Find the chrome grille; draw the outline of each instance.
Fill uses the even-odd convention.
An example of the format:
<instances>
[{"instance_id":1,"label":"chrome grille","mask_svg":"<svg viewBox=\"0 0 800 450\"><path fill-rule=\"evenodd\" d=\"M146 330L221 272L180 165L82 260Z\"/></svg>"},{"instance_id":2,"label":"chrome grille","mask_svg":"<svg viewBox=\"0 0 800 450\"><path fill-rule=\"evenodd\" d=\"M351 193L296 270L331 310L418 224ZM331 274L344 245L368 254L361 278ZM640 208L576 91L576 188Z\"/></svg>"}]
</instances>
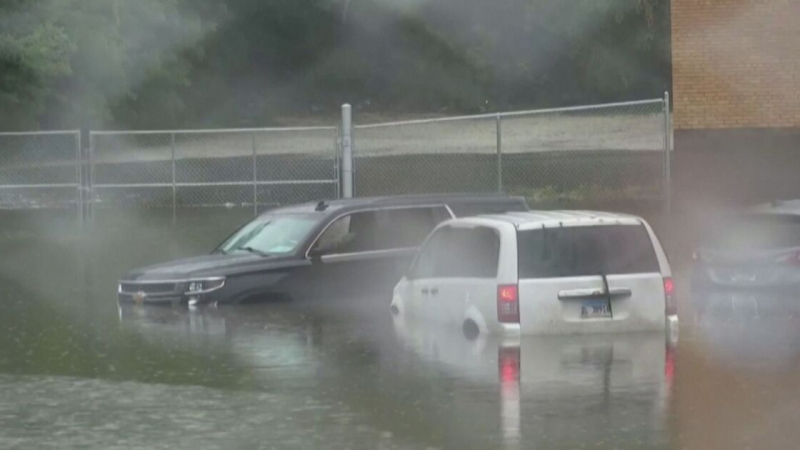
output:
<instances>
[{"instance_id":1,"label":"chrome grille","mask_svg":"<svg viewBox=\"0 0 800 450\"><path fill-rule=\"evenodd\" d=\"M143 292L149 295L162 294L171 294L178 291L176 283L144 283L122 282L121 287L122 292L131 293Z\"/></svg>"}]
</instances>

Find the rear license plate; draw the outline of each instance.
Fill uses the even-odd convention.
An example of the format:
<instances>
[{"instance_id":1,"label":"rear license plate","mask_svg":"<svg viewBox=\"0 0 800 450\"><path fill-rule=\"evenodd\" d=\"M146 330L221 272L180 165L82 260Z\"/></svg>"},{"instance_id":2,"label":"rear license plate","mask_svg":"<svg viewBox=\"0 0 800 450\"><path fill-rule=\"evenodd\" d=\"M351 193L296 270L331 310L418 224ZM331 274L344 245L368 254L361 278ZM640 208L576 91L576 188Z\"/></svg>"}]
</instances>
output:
<instances>
[{"instance_id":1,"label":"rear license plate","mask_svg":"<svg viewBox=\"0 0 800 450\"><path fill-rule=\"evenodd\" d=\"M605 300L600 301L586 301L581 304L581 319L598 318L608 318L612 317L612 314L609 302Z\"/></svg>"}]
</instances>

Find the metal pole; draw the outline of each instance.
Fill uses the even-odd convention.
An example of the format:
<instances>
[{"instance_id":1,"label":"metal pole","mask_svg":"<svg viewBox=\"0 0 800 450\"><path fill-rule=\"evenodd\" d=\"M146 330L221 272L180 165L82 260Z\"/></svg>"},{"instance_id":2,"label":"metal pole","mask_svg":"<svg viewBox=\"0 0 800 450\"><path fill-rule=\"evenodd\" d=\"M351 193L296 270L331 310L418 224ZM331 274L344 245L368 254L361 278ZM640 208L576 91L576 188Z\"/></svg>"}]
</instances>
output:
<instances>
[{"instance_id":1,"label":"metal pole","mask_svg":"<svg viewBox=\"0 0 800 450\"><path fill-rule=\"evenodd\" d=\"M497 163L497 188L498 192L503 192L503 185L502 162L502 136L501 125L502 119L501 114L498 113L496 116L496 141Z\"/></svg>"},{"instance_id":2,"label":"metal pole","mask_svg":"<svg viewBox=\"0 0 800 450\"><path fill-rule=\"evenodd\" d=\"M95 173L94 152L95 146L94 139L94 135L90 130L89 137L89 172L87 182L87 191L88 197L87 202L90 221L93 225L95 219L94 206L94 193Z\"/></svg>"},{"instance_id":3,"label":"metal pole","mask_svg":"<svg viewBox=\"0 0 800 450\"><path fill-rule=\"evenodd\" d=\"M78 217L78 224L81 229L83 225L84 208L83 195L82 157L81 138L81 131L77 131L75 136L76 150L76 167L77 189L77 197L78 203L77 207Z\"/></svg>"},{"instance_id":4,"label":"metal pole","mask_svg":"<svg viewBox=\"0 0 800 450\"><path fill-rule=\"evenodd\" d=\"M353 171L352 148L352 110L350 104L344 104L342 107L342 179L343 192L342 193L344 198L353 198Z\"/></svg>"},{"instance_id":5,"label":"metal pole","mask_svg":"<svg viewBox=\"0 0 800 450\"><path fill-rule=\"evenodd\" d=\"M177 208L176 185L176 151L175 134L171 132L171 151L172 179L172 213L173 225L176 225L177 221Z\"/></svg>"},{"instance_id":6,"label":"metal pole","mask_svg":"<svg viewBox=\"0 0 800 450\"><path fill-rule=\"evenodd\" d=\"M336 133L334 137L334 174L336 186L336 194L337 198L342 198L341 175L340 168L341 170L340 161L341 129L337 125L336 129Z\"/></svg>"},{"instance_id":7,"label":"metal pole","mask_svg":"<svg viewBox=\"0 0 800 450\"><path fill-rule=\"evenodd\" d=\"M669 214L671 211L671 154L670 150L671 144L670 140L671 136L670 109L670 99L669 92L665 90L663 107L664 115L664 184L663 182L664 190L665 212Z\"/></svg>"},{"instance_id":8,"label":"metal pole","mask_svg":"<svg viewBox=\"0 0 800 450\"><path fill-rule=\"evenodd\" d=\"M254 216L258 216L258 182L257 159L256 134L255 130L252 135L252 153L253 159L252 163L253 177L253 200Z\"/></svg>"}]
</instances>

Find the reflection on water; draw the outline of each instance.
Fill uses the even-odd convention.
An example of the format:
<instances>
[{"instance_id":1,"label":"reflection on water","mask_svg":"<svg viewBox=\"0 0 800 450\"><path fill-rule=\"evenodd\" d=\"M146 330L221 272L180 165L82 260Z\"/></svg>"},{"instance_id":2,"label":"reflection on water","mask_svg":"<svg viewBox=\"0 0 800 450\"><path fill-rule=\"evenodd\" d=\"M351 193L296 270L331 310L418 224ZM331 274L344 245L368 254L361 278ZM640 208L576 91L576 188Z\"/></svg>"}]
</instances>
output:
<instances>
[{"instance_id":1,"label":"reflection on water","mask_svg":"<svg viewBox=\"0 0 800 450\"><path fill-rule=\"evenodd\" d=\"M710 351L708 356L713 358L728 366L743 366L754 365L763 370L781 370L796 366L800 357L800 294L752 290L731 290L706 290L693 292L693 329Z\"/></svg>"},{"instance_id":2,"label":"reflection on water","mask_svg":"<svg viewBox=\"0 0 800 450\"><path fill-rule=\"evenodd\" d=\"M800 336L800 295L772 293L761 290L697 290L690 293L691 305L683 324L691 324L682 335L677 365L681 368L676 377L673 421L681 448L695 449L766 448L796 448L800 438L800 428L796 425L800 407Z\"/></svg>"},{"instance_id":3,"label":"reflection on water","mask_svg":"<svg viewBox=\"0 0 800 450\"><path fill-rule=\"evenodd\" d=\"M573 448L598 445L611 448L628 445L665 446L668 440L665 431L665 423L674 368L674 348L666 343L665 333L563 337L528 337L512 339L484 337L471 342L458 333L434 329L398 318L394 322L396 332L408 348L425 361L468 383L471 387L465 394L478 386L496 390L498 395L501 438L506 447Z\"/></svg>"}]
</instances>

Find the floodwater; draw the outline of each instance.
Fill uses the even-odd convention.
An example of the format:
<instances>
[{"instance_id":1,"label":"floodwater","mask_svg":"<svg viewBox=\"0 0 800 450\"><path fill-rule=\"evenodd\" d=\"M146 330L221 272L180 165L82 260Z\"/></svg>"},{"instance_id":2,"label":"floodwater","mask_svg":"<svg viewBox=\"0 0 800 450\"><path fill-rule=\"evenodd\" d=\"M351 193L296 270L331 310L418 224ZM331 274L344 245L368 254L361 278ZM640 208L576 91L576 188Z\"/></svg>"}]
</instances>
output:
<instances>
[{"instance_id":1,"label":"floodwater","mask_svg":"<svg viewBox=\"0 0 800 450\"><path fill-rule=\"evenodd\" d=\"M701 294L690 290L678 272L682 326L679 335L651 334L468 340L458 331L393 320L386 305L370 299L310 304L283 304L199 310L144 307L117 308L114 285L121 272L144 263L209 251L242 217L233 216L215 223L189 218L176 228L134 217L99 223L85 233L65 233L47 225L5 227L0 244L0 448L185 448L478 449L501 448L574 449L668 449L795 448L800 438L800 313L792 298L723 292Z\"/></svg>"}]
</instances>

